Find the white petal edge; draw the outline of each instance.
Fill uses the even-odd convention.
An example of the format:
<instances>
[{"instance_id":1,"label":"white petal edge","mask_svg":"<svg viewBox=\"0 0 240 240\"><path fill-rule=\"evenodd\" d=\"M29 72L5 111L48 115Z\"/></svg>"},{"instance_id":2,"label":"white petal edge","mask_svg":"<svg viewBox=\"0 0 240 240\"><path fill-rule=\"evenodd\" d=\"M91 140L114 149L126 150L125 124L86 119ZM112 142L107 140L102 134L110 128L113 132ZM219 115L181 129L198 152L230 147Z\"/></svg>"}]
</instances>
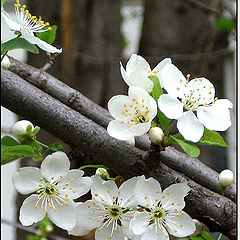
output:
<instances>
[{"instance_id":1,"label":"white petal edge","mask_svg":"<svg viewBox=\"0 0 240 240\"><path fill-rule=\"evenodd\" d=\"M183 115L179 118L177 123L177 127L179 131L183 136L186 140L189 140L193 142L197 142L201 139L202 135L203 137L204 127L201 122L200 122L192 111L186 111L188 112L184 112Z\"/></svg>"},{"instance_id":2,"label":"white petal edge","mask_svg":"<svg viewBox=\"0 0 240 240\"><path fill-rule=\"evenodd\" d=\"M2 8L1 9L1 18L6 24L10 29L10 30L15 31L20 31L20 24L19 24L11 19L11 18L7 12Z\"/></svg>"},{"instance_id":3,"label":"white petal edge","mask_svg":"<svg viewBox=\"0 0 240 240\"><path fill-rule=\"evenodd\" d=\"M141 235L147 230L149 226L149 222L147 221L151 218L150 213L146 212L135 212L134 217L130 222L129 227L133 232L133 233L137 235Z\"/></svg>"},{"instance_id":4,"label":"white petal edge","mask_svg":"<svg viewBox=\"0 0 240 240\"><path fill-rule=\"evenodd\" d=\"M35 207L37 201L38 195L36 194L34 194L25 199L20 209L20 213L19 218L20 221L23 226L29 226L33 224L34 223L41 221L45 216L46 215L44 211L40 207L36 208Z\"/></svg>"},{"instance_id":5,"label":"white petal edge","mask_svg":"<svg viewBox=\"0 0 240 240\"><path fill-rule=\"evenodd\" d=\"M160 96L158 100L158 104L160 111L166 115L166 117L172 119L176 119L180 118L183 114L183 105L177 98L173 97L168 94L164 94Z\"/></svg>"},{"instance_id":6,"label":"white petal edge","mask_svg":"<svg viewBox=\"0 0 240 240\"><path fill-rule=\"evenodd\" d=\"M47 156L44 160L41 165L41 173L43 177L49 181L54 181L55 181L61 177L59 176L64 176L68 171L70 167L70 162L67 156L64 152L60 152L60 151ZM51 177L54 177L54 179L52 180Z\"/></svg>"},{"instance_id":7,"label":"white petal edge","mask_svg":"<svg viewBox=\"0 0 240 240\"><path fill-rule=\"evenodd\" d=\"M12 179L14 185L18 192L22 194L26 194L31 193L39 189L39 184L41 184L40 178L41 180L42 176L41 173L39 169L40 168L32 167L24 167L19 169L19 172L14 173Z\"/></svg>"}]
</instances>

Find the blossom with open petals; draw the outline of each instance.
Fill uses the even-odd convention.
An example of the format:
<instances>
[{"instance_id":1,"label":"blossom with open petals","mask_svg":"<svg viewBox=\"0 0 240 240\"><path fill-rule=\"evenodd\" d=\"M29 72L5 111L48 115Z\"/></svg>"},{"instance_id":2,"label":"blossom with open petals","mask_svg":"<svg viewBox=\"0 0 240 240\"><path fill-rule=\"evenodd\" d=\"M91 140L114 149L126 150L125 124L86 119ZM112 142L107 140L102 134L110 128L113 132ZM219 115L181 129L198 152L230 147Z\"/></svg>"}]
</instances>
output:
<instances>
[{"instance_id":1,"label":"blossom with open petals","mask_svg":"<svg viewBox=\"0 0 240 240\"><path fill-rule=\"evenodd\" d=\"M204 126L208 129L218 131L226 131L231 125L230 113L229 108L232 108L232 103L228 100L215 98L215 90L213 84L205 78L196 78L188 82L189 77L185 78L181 72L172 64L167 64L160 74L162 79L164 79L163 86L168 93L160 96L158 103L160 109L169 119L178 119L177 126L178 129L185 139L195 142L199 141L203 135L204 130ZM194 113L196 110L197 116Z\"/></svg>"},{"instance_id":2,"label":"blossom with open petals","mask_svg":"<svg viewBox=\"0 0 240 240\"><path fill-rule=\"evenodd\" d=\"M152 75L156 75L159 79L159 74L167 63L171 63L171 59L170 58L166 58L159 63L158 64L152 71L149 64L143 57L139 56L141 55L132 54L129 60L126 65L126 71L123 67L121 62L120 64L120 68L122 76L124 80L128 85L129 86L138 86L143 88L150 93L153 89L154 84L153 83L148 77ZM161 84L161 80L160 78L160 82Z\"/></svg>"},{"instance_id":3,"label":"blossom with open petals","mask_svg":"<svg viewBox=\"0 0 240 240\"><path fill-rule=\"evenodd\" d=\"M76 209L77 213L77 221L76 225L73 230L68 233L76 236L80 236L85 235L93 229L97 228L95 234L95 240L105 240L109 239L116 240L123 239L125 235L131 238L133 237L133 233L128 230L129 221L131 220L135 211L131 208L136 206L133 189L134 189L136 182L138 178L136 177L130 179L126 181L118 188L115 182L111 180L107 181L102 180L99 176L96 175L92 177L93 181L92 188L91 187L92 200L89 200L84 203L77 203Z\"/></svg>"},{"instance_id":4,"label":"blossom with open petals","mask_svg":"<svg viewBox=\"0 0 240 240\"><path fill-rule=\"evenodd\" d=\"M150 128L152 119L157 115L157 105L154 99L150 96L148 92L142 88L138 87L129 87L128 96L122 95L113 96L108 103L108 108L110 113L115 119L108 124L107 131L111 136L120 140L128 140L135 136L140 136L146 133Z\"/></svg>"},{"instance_id":5,"label":"blossom with open petals","mask_svg":"<svg viewBox=\"0 0 240 240\"><path fill-rule=\"evenodd\" d=\"M47 214L51 221L59 227L70 231L76 225L76 208L73 199L76 199L88 192L90 189L92 182L91 177L82 177L84 173L82 170L74 169L76 170L69 170L70 166L69 160L66 154L62 152L56 152L51 155L48 155L42 163L40 169L35 167L25 167L18 169L20 170L13 175L13 183L16 189L22 194L28 194L34 192L37 194L33 194L24 200L23 204L20 210L20 215L19 219L23 226L28 226L43 219L46 214Z\"/></svg>"},{"instance_id":6,"label":"blossom with open petals","mask_svg":"<svg viewBox=\"0 0 240 240\"><path fill-rule=\"evenodd\" d=\"M158 239L168 240L170 234L176 237L183 237L191 235L195 230L195 225L193 221L189 215L181 210L185 207L184 197L186 196L190 189L187 185L182 183L176 184L171 185L162 192L160 184L156 180L152 178L147 179L143 176L138 179L138 181L136 184L135 193L135 197L141 207L145 210L141 212L135 212L134 217L130 223L130 227L134 234L141 236L141 240L160 240Z\"/></svg>"},{"instance_id":7,"label":"blossom with open petals","mask_svg":"<svg viewBox=\"0 0 240 240\"><path fill-rule=\"evenodd\" d=\"M28 10L25 9L27 5L21 5L19 0L16 0L16 3L14 4L15 8L15 12L17 17L17 21L16 22L12 20L8 13L2 8L1 9L1 16L10 29L18 34L21 34L22 37L29 42L33 44L35 44L42 49L48 52L53 53L61 53L63 49L58 49L55 47L40 39L34 35L34 33L48 31L49 29L44 28L50 25L49 24L49 23L41 20L36 17L31 15Z\"/></svg>"}]
</instances>

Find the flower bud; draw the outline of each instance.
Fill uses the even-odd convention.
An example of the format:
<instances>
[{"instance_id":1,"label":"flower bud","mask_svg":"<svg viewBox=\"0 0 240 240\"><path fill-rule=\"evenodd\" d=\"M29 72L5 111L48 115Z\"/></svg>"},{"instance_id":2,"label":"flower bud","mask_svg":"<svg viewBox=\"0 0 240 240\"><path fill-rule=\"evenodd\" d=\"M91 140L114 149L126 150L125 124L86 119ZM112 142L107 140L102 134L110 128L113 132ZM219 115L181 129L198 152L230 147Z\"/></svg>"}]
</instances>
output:
<instances>
[{"instance_id":1,"label":"flower bud","mask_svg":"<svg viewBox=\"0 0 240 240\"><path fill-rule=\"evenodd\" d=\"M149 132L149 137L152 142L156 144L160 144L162 141L164 134L161 128L157 127L152 127Z\"/></svg>"},{"instance_id":2,"label":"flower bud","mask_svg":"<svg viewBox=\"0 0 240 240\"><path fill-rule=\"evenodd\" d=\"M99 168L97 169L95 174L101 176L102 179L104 180L108 180L109 178L109 174L106 169L102 168Z\"/></svg>"},{"instance_id":3,"label":"flower bud","mask_svg":"<svg viewBox=\"0 0 240 240\"><path fill-rule=\"evenodd\" d=\"M20 140L25 138L24 135L28 136L27 135L27 129L29 125L30 125L32 129L34 128L33 124L29 121L25 120L21 120L17 122L13 125L12 130L12 134L19 139L20 139Z\"/></svg>"},{"instance_id":4,"label":"flower bud","mask_svg":"<svg viewBox=\"0 0 240 240\"><path fill-rule=\"evenodd\" d=\"M227 169L225 170L224 170L220 173L218 177L219 183L221 186L221 187L225 188L229 186L234 183L234 176L232 171L228 169Z\"/></svg>"},{"instance_id":5,"label":"flower bud","mask_svg":"<svg viewBox=\"0 0 240 240\"><path fill-rule=\"evenodd\" d=\"M196 229L195 232L190 236L193 237L201 236L202 233L204 229L204 227L202 223L195 219L193 219L193 221L195 224Z\"/></svg>"},{"instance_id":6,"label":"flower bud","mask_svg":"<svg viewBox=\"0 0 240 240\"><path fill-rule=\"evenodd\" d=\"M49 225L46 226L46 231L48 232L52 232L53 230L53 226L49 224Z\"/></svg>"},{"instance_id":7,"label":"flower bud","mask_svg":"<svg viewBox=\"0 0 240 240\"><path fill-rule=\"evenodd\" d=\"M135 145L135 138L133 137L128 140L126 140L126 144L127 143L134 147Z\"/></svg>"},{"instance_id":8,"label":"flower bud","mask_svg":"<svg viewBox=\"0 0 240 240\"><path fill-rule=\"evenodd\" d=\"M1 65L3 68L8 69L11 65L10 61L8 57L9 56L4 56L3 60L1 61Z\"/></svg>"}]
</instances>

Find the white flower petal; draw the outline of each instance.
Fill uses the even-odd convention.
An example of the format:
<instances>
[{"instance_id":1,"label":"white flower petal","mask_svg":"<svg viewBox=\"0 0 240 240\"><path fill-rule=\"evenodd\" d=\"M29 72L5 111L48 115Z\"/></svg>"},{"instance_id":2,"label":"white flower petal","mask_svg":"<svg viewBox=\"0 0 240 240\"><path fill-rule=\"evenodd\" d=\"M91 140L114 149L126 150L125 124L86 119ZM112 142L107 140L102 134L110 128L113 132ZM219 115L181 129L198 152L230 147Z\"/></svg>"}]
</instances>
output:
<instances>
[{"instance_id":1,"label":"white flower petal","mask_svg":"<svg viewBox=\"0 0 240 240\"><path fill-rule=\"evenodd\" d=\"M108 125L107 130L109 135L114 138L121 140L128 140L133 137L134 137L134 132L132 132L128 126L130 124L124 123L123 124L118 120L112 120Z\"/></svg>"},{"instance_id":2,"label":"white flower petal","mask_svg":"<svg viewBox=\"0 0 240 240\"><path fill-rule=\"evenodd\" d=\"M2 8L1 9L1 16L2 22L5 22L12 31L20 31L20 24L19 24L12 20L8 13Z\"/></svg>"},{"instance_id":3,"label":"white flower petal","mask_svg":"<svg viewBox=\"0 0 240 240\"><path fill-rule=\"evenodd\" d=\"M119 189L120 193L118 199L124 199L118 204L122 207L136 207L136 204L134 191L136 184L137 181L139 177L134 177L132 178L127 180L122 183Z\"/></svg>"},{"instance_id":4,"label":"white flower petal","mask_svg":"<svg viewBox=\"0 0 240 240\"><path fill-rule=\"evenodd\" d=\"M125 117L125 114L124 116L123 112L126 113L125 111L126 107L124 106L128 106L129 108L129 110L131 110L129 106L133 103L132 102L131 100L128 96L122 95L116 95L118 96L113 96L108 102L108 109L111 115L115 118L120 120L121 119L126 120L124 119L129 119L132 117Z\"/></svg>"},{"instance_id":5,"label":"white flower petal","mask_svg":"<svg viewBox=\"0 0 240 240\"><path fill-rule=\"evenodd\" d=\"M184 212L182 212L182 215L180 212L178 216L174 216L174 218L169 216L170 217L165 217L168 232L172 235L176 237L185 237L190 235L193 234L196 229L194 222L188 214Z\"/></svg>"},{"instance_id":6,"label":"white flower petal","mask_svg":"<svg viewBox=\"0 0 240 240\"><path fill-rule=\"evenodd\" d=\"M131 230L132 230L134 234L138 235L142 235L148 228L149 224L148 220L150 219L150 213L146 212L135 212L134 217L130 222L129 226Z\"/></svg>"},{"instance_id":7,"label":"white flower petal","mask_svg":"<svg viewBox=\"0 0 240 240\"><path fill-rule=\"evenodd\" d=\"M168 187L163 191L161 199L162 207L167 210L172 210L176 209L179 211L181 211L185 206L184 198L188 193L190 191L190 187L187 184L183 183L179 183L177 184L173 184Z\"/></svg>"},{"instance_id":8,"label":"white flower petal","mask_svg":"<svg viewBox=\"0 0 240 240\"><path fill-rule=\"evenodd\" d=\"M61 182L57 185L58 189L62 189L62 192L69 195L72 199L76 199L85 194L90 190L92 183L92 179L89 177L82 177L84 173L83 171L78 169L73 169L75 170L70 170L63 179L59 181ZM67 187L66 185L67 183Z\"/></svg>"},{"instance_id":9,"label":"white flower petal","mask_svg":"<svg viewBox=\"0 0 240 240\"><path fill-rule=\"evenodd\" d=\"M147 71L139 70L135 70L130 73L129 78L131 81L130 87L131 86L137 86L142 88L149 92L152 92L154 84L153 83L148 77L148 75Z\"/></svg>"},{"instance_id":10,"label":"white flower petal","mask_svg":"<svg viewBox=\"0 0 240 240\"><path fill-rule=\"evenodd\" d=\"M231 125L231 121L229 108L225 106L229 106L227 102L224 101L224 102L217 103L217 102L221 100L217 100L216 103L211 106L210 107L206 107L198 108L197 111L197 115L200 122L207 128L211 130L220 131L224 131L228 129Z\"/></svg>"},{"instance_id":11,"label":"white flower petal","mask_svg":"<svg viewBox=\"0 0 240 240\"><path fill-rule=\"evenodd\" d=\"M159 72L155 75L159 78L160 84L162 87L161 77L160 73L163 69L168 63L171 64L171 62L172 62L170 58L166 58L164 59L159 63L157 65L152 71L153 74L156 70L157 71Z\"/></svg>"},{"instance_id":12,"label":"white flower petal","mask_svg":"<svg viewBox=\"0 0 240 240\"><path fill-rule=\"evenodd\" d=\"M158 225L157 228L156 228L153 223L152 225L150 225L146 232L143 235L141 239L142 240L158 240L160 239L169 240L169 235L168 235L166 230L164 229L166 228L159 229Z\"/></svg>"},{"instance_id":13,"label":"white flower petal","mask_svg":"<svg viewBox=\"0 0 240 240\"><path fill-rule=\"evenodd\" d=\"M114 229L113 224L110 224L107 229L104 227L99 231L98 229L96 230L95 235L95 240L106 240L110 239L110 236L112 236L111 240L123 240L124 236L122 232L122 230L120 226L119 225L116 231L114 231Z\"/></svg>"},{"instance_id":14,"label":"white flower petal","mask_svg":"<svg viewBox=\"0 0 240 240\"><path fill-rule=\"evenodd\" d=\"M62 208L59 204L58 204L57 200L53 200L53 204L54 204L53 208L48 208L48 212L47 214L49 218L54 224L63 229L68 230L72 230L73 228L76 224L76 208L74 203L72 199L70 197L68 201L65 201L69 204L63 204ZM61 202L59 199L58 201ZM64 196L61 197L64 198Z\"/></svg>"},{"instance_id":15,"label":"white flower petal","mask_svg":"<svg viewBox=\"0 0 240 240\"><path fill-rule=\"evenodd\" d=\"M36 208L35 207L37 200L38 196L37 194L33 194L24 200L23 204L20 209L20 214L19 219L22 225L24 226L28 226L40 221L44 218L46 214L45 213L40 207Z\"/></svg>"},{"instance_id":16,"label":"white flower petal","mask_svg":"<svg viewBox=\"0 0 240 240\"><path fill-rule=\"evenodd\" d=\"M99 212L97 212L95 211L96 205L93 205L93 201L91 200L89 200L84 203L79 203L75 204L76 206L76 224L74 228L71 230L67 232L70 234L76 236L80 236L85 235L85 234L93 229L98 227L101 226L102 222L97 222L97 217L99 216Z\"/></svg>"},{"instance_id":17,"label":"white flower petal","mask_svg":"<svg viewBox=\"0 0 240 240\"><path fill-rule=\"evenodd\" d=\"M132 100L132 98L139 99L145 99L145 101L148 101L144 103L148 105L149 105L149 99L152 98L146 90L140 87L135 86L131 86L130 88L129 86L128 93L129 96Z\"/></svg>"},{"instance_id":18,"label":"white flower petal","mask_svg":"<svg viewBox=\"0 0 240 240\"><path fill-rule=\"evenodd\" d=\"M128 86L131 86L131 81L124 68L123 67L121 61L120 63L120 68L121 74L124 80Z\"/></svg>"},{"instance_id":19,"label":"white flower petal","mask_svg":"<svg viewBox=\"0 0 240 240\"><path fill-rule=\"evenodd\" d=\"M60 178L60 176L64 176L66 174L70 167L70 162L67 156L64 152L60 152L60 151L47 156L44 160L41 165L41 173L43 177L49 181L51 180L51 177L54 177L54 181Z\"/></svg>"},{"instance_id":20,"label":"white flower petal","mask_svg":"<svg viewBox=\"0 0 240 240\"><path fill-rule=\"evenodd\" d=\"M100 176L95 175L93 176L92 177L93 183L91 188L91 192L92 196L100 202L103 200L109 205L112 205L115 198L119 195L118 194L118 188L115 182L111 180L106 181L102 180ZM116 197L114 198L112 197Z\"/></svg>"},{"instance_id":21,"label":"white flower petal","mask_svg":"<svg viewBox=\"0 0 240 240\"><path fill-rule=\"evenodd\" d=\"M183 114L183 105L177 98L173 97L168 94L164 94L160 96L158 100L158 105L161 112L165 114L167 118L173 119L177 119L181 117Z\"/></svg>"},{"instance_id":22,"label":"white flower petal","mask_svg":"<svg viewBox=\"0 0 240 240\"><path fill-rule=\"evenodd\" d=\"M169 94L174 97L182 97L183 93L184 84L186 83L186 79L179 69L177 67L170 63L167 63L164 68L160 71L158 75L161 80L162 87L165 88L165 89L168 93Z\"/></svg>"},{"instance_id":23,"label":"white flower petal","mask_svg":"<svg viewBox=\"0 0 240 240\"><path fill-rule=\"evenodd\" d=\"M55 47L42 40L37 37L35 37L33 33L28 32L23 28L21 28L22 37L26 40L33 44L37 44L39 47L45 51L52 53L61 53L62 51L62 49L58 49Z\"/></svg>"},{"instance_id":24,"label":"white flower petal","mask_svg":"<svg viewBox=\"0 0 240 240\"><path fill-rule=\"evenodd\" d=\"M144 207L150 208L158 203L159 202L155 200L157 199L160 200L161 192L161 187L158 181L151 177L147 179L145 179L145 176L140 176L136 184L135 191L135 197L138 204Z\"/></svg>"},{"instance_id":25,"label":"white flower petal","mask_svg":"<svg viewBox=\"0 0 240 240\"><path fill-rule=\"evenodd\" d=\"M203 78L196 78L188 82L187 87L183 89L185 89L185 93L186 93L190 94L190 90L191 92L191 99L196 101L200 104L208 104L212 102L213 102L215 95L215 90L213 85L208 79L201 77Z\"/></svg>"},{"instance_id":26,"label":"white flower petal","mask_svg":"<svg viewBox=\"0 0 240 240\"><path fill-rule=\"evenodd\" d=\"M177 127L179 131L183 136L186 140L189 140L193 142L198 142L201 138L203 136L204 128L201 122L200 122L192 111L186 111L188 112L184 112L182 116L178 119L177 126Z\"/></svg>"},{"instance_id":27,"label":"white flower petal","mask_svg":"<svg viewBox=\"0 0 240 240\"><path fill-rule=\"evenodd\" d=\"M42 178L41 173L39 169L35 167L24 167L19 169L19 172L14 173L13 177L12 178L13 183L18 192L19 192L22 194L26 194L31 193L39 189L39 184L43 183L39 180Z\"/></svg>"},{"instance_id":28,"label":"white flower petal","mask_svg":"<svg viewBox=\"0 0 240 240\"><path fill-rule=\"evenodd\" d=\"M233 106L232 102L227 99L220 99L215 101L215 105L218 106L229 108L232 108Z\"/></svg>"},{"instance_id":29,"label":"white flower petal","mask_svg":"<svg viewBox=\"0 0 240 240\"><path fill-rule=\"evenodd\" d=\"M146 60L142 57L140 55L132 54L128 62L127 63L126 67L126 71L128 74L132 72L133 71L143 71L148 72L146 71L150 70L150 66Z\"/></svg>"},{"instance_id":30,"label":"white flower petal","mask_svg":"<svg viewBox=\"0 0 240 240\"><path fill-rule=\"evenodd\" d=\"M151 126L151 121L148 121L150 122L135 124L137 125L132 125L130 128L130 129L133 133L133 136L140 136L144 134L149 131L149 130Z\"/></svg>"}]
</instances>

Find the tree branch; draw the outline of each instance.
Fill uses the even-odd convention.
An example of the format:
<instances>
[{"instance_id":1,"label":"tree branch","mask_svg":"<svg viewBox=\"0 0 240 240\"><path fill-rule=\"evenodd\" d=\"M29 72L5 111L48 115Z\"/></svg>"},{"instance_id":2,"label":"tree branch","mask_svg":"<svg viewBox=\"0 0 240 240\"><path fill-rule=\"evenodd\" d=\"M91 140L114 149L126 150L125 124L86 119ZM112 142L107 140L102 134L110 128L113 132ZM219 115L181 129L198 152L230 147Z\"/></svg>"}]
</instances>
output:
<instances>
[{"instance_id":1,"label":"tree branch","mask_svg":"<svg viewBox=\"0 0 240 240\"><path fill-rule=\"evenodd\" d=\"M228 199L201 186L190 179L168 167L158 160L164 157L162 152L151 151L145 152L116 139L111 138L105 129L37 88L33 86L8 70L1 69L1 98L3 106L28 119L36 123L40 126L61 139L73 147L72 157L78 157L85 162L81 164L92 163L100 163L106 165L115 172L120 174L125 177L129 178L133 176L140 175L152 176L158 180L164 189L172 183L181 182L185 182L192 188L189 194L186 198L187 206L186 210L192 217L204 222L212 229L223 233L232 239L237 239L233 232L236 228L236 207L235 203Z\"/></svg>"},{"instance_id":2,"label":"tree branch","mask_svg":"<svg viewBox=\"0 0 240 240\"><path fill-rule=\"evenodd\" d=\"M61 82L49 74L43 71L28 65L28 64L18 61L10 57L11 65L10 70L38 88L47 93L56 99L90 119L102 127L106 128L109 122L113 119L107 110L101 107L93 102L77 91L65 84ZM208 167L196 158L192 158L178 151L171 147L168 147L165 151L161 153L161 161L171 168L184 174L198 183L218 193L221 193L221 189L218 182L218 173ZM143 150L149 150L150 142L147 135L140 137L136 137L136 147L137 147ZM236 202L236 185L232 185L226 189L225 196Z\"/></svg>"}]
</instances>

